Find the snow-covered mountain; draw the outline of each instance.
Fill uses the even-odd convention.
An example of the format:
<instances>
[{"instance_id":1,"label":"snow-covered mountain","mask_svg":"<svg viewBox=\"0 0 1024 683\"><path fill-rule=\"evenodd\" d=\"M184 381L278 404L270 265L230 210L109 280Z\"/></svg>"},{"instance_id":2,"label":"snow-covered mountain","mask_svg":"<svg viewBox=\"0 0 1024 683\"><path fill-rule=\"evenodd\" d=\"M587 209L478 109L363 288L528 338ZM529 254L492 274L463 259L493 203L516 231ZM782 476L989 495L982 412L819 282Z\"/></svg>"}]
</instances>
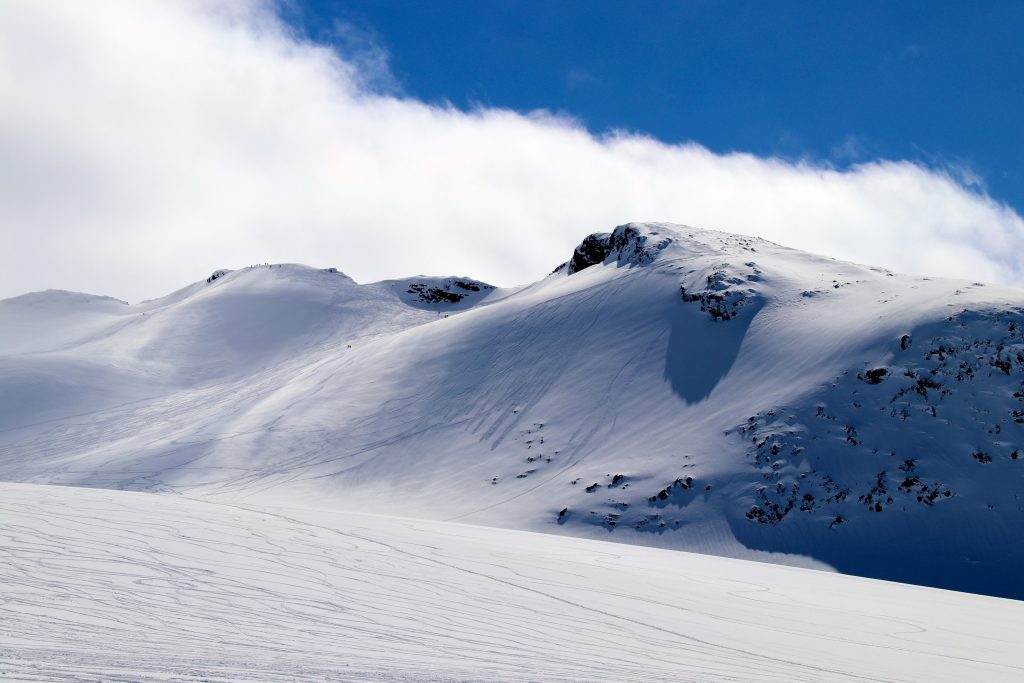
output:
<instances>
[{"instance_id":1,"label":"snow-covered mountain","mask_svg":"<svg viewBox=\"0 0 1024 683\"><path fill-rule=\"evenodd\" d=\"M795 251L758 239L664 224L631 224L585 238L566 263L538 283L515 289L496 288L468 278L421 278L360 285L335 270L283 264L220 272L161 299L136 305L53 290L0 301L0 480L165 492L175 491L238 504L282 504L380 513L581 536L807 566L832 566L841 572L1024 599L1024 503L1024 291L975 283L905 276Z\"/></svg>"}]
</instances>

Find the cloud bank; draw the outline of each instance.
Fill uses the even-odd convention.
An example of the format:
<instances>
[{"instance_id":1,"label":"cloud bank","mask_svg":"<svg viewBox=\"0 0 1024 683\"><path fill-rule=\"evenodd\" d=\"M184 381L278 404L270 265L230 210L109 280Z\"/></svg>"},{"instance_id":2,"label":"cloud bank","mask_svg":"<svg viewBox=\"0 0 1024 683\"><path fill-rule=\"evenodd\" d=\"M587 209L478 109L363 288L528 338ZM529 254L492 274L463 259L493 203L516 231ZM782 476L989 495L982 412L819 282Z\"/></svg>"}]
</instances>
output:
<instances>
[{"instance_id":1,"label":"cloud bank","mask_svg":"<svg viewBox=\"0 0 1024 683\"><path fill-rule=\"evenodd\" d=\"M75 2L0 0L0 297L51 287L90 291L133 300L162 295L219 267L286 261L338 267L361 282L420 273L470 275L504 285L536 280L566 258L583 235L631 220L669 221L756 235L797 248L908 272L1024 284L1020 251L1024 222L1015 212L952 174L906 162L876 161L844 169L741 154L716 154L697 144L670 145L632 133L592 135L574 121L545 113L522 114L498 109L461 110L419 102L380 87L386 58L370 49L373 60L347 60L329 48L303 40L278 18L273 4L240 0L140 0Z\"/></svg>"}]
</instances>

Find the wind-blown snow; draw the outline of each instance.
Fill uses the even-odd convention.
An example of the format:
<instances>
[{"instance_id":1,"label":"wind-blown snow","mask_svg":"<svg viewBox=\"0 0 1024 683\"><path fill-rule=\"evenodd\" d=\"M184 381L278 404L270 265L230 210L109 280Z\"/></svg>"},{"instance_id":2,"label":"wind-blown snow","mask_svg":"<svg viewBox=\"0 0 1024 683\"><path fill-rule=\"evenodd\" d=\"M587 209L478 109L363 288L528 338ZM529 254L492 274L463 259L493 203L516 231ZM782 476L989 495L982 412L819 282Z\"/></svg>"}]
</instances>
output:
<instances>
[{"instance_id":1,"label":"wind-blown snow","mask_svg":"<svg viewBox=\"0 0 1024 683\"><path fill-rule=\"evenodd\" d=\"M903 276L798 252L758 239L671 225L635 224L595 236L588 258L516 290L491 289L467 278L417 278L361 286L336 271L288 265L239 269L137 307L52 292L45 306L20 298L0 302L0 480L183 493L246 505L296 505L482 524L773 561L995 595L1024 598L1021 486L1024 472L1024 292L974 283Z\"/></svg>"},{"instance_id":2,"label":"wind-blown snow","mask_svg":"<svg viewBox=\"0 0 1024 683\"><path fill-rule=\"evenodd\" d=\"M0 579L0 677L21 680L280 680L705 681L1014 681L1024 676L1017 638L1024 625L1024 609L1017 602L742 561L546 535L351 513L237 507L168 496L44 486L1 484Z\"/></svg>"}]
</instances>

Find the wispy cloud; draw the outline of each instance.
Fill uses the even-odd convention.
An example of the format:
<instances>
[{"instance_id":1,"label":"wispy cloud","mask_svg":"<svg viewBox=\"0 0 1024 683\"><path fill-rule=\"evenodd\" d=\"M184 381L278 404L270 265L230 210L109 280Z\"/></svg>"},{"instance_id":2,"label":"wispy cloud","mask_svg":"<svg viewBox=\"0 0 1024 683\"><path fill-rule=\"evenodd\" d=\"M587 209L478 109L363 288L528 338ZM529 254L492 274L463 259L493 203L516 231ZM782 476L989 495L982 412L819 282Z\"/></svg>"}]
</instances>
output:
<instances>
[{"instance_id":1,"label":"wispy cloud","mask_svg":"<svg viewBox=\"0 0 1024 683\"><path fill-rule=\"evenodd\" d=\"M566 77L567 86L570 91L581 87L592 86L600 84L600 80L595 75L585 68L579 67L573 67L568 70Z\"/></svg>"},{"instance_id":2,"label":"wispy cloud","mask_svg":"<svg viewBox=\"0 0 1024 683\"><path fill-rule=\"evenodd\" d=\"M362 281L420 272L463 273L507 284L536 279L565 258L583 234L629 220L674 221L759 235L799 248L909 271L1024 284L1017 246L1024 240L1024 223L1015 212L947 171L906 162L867 161L845 169L742 154L716 155L698 144L668 145L647 137L620 133L594 137L569 117L486 108L465 112L396 95L387 86L385 53L334 49L304 41L278 19L271 4L238 0L95 0L88 2L0 2L0 296L49 287L81 289L133 299L162 294L217 267L286 260L337 266Z\"/></svg>"},{"instance_id":3,"label":"wispy cloud","mask_svg":"<svg viewBox=\"0 0 1024 683\"><path fill-rule=\"evenodd\" d=\"M855 162L863 159L866 155L866 149L864 141L861 137L854 135L848 135L839 142L832 146L830 155L833 161L844 163Z\"/></svg>"},{"instance_id":4,"label":"wispy cloud","mask_svg":"<svg viewBox=\"0 0 1024 683\"><path fill-rule=\"evenodd\" d=\"M330 33L330 44L347 67L347 75L362 91L391 95L401 95L401 88L391 69L389 53L384 47L379 37L374 32L349 22L336 20Z\"/></svg>"}]
</instances>

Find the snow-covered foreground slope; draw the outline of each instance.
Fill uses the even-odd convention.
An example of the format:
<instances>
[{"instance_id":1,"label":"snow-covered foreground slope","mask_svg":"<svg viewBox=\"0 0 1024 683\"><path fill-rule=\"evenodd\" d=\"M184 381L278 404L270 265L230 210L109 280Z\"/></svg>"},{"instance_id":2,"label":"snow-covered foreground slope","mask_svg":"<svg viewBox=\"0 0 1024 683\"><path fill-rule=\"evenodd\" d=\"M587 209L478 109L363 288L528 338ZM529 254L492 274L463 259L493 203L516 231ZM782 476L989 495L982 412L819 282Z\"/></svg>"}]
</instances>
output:
<instances>
[{"instance_id":1,"label":"snow-covered foreground slope","mask_svg":"<svg viewBox=\"0 0 1024 683\"><path fill-rule=\"evenodd\" d=\"M1024 677L1019 635L1024 627L1024 604L1010 601L772 565L548 535L350 513L234 507L171 496L46 486L0 484L0 678L22 680L279 680L894 681L1015 681Z\"/></svg>"},{"instance_id":2,"label":"snow-covered foreground slope","mask_svg":"<svg viewBox=\"0 0 1024 683\"><path fill-rule=\"evenodd\" d=\"M676 226L631 224L584 240L568 262L542 281L512 291L463 278L427 278L359 285L336 271L285 265L226 272L155 301L129 306L106 299L50 292L0 302L0 480L183 493L247 505L294 505L473 523L837 569L841 572L1024 599L1024 292L975 283L913 277L818 257L752 238Z\"/></svg>"}]
</instances>

